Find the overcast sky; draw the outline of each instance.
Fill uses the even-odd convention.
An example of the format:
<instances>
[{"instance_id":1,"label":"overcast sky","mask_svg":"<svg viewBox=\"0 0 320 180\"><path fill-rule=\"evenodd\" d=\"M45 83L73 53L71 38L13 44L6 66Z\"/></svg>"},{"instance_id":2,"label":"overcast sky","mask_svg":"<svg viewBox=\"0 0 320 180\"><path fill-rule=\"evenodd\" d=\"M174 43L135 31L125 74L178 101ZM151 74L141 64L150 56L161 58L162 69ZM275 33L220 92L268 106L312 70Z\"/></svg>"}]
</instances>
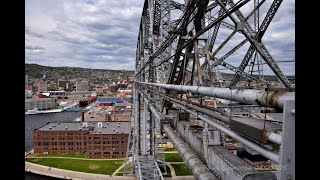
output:
<instances>
[{"instance_id":1,"label":"overcast sky","mask_svg":"<svg viewBox=\"0 0 320 180\"><path fill-rule=\"evenodd\" d=\"M25 62L51 66L66 66L101 69L121 69L134 70L135 64L135 53L141 14L144 0L42 0L26 0L25 15ZM263 41L276 60L295 60L295 17L294 0L284 0L273 21L265 34ZM279 65L286 75L295 75L294 63L281 63ZM240 64L242 58L236 58L235 55L229 63L235 65ZM274 74L265 66L264 74ZM217 43L221 42L225 39L217 39ZM246 50L242 50L239 54L245 54ZM271 4L272 0L267 0L267 4ZM261 20L265 14L261 14Z\"/></svg>"}]
</instances>

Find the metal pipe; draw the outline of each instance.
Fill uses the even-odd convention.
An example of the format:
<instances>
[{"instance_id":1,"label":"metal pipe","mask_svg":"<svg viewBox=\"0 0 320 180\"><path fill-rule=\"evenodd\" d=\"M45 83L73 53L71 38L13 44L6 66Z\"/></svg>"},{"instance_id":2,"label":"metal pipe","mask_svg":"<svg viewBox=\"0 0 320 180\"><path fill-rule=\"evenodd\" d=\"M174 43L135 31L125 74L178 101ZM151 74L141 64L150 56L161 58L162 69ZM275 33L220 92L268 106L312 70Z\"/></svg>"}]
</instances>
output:
<instances>
[{"instance_id":1,"label":"metal pipe","mask_svg":"<svg viewBox=\"0 0 320 180\"><path fill-rule=\"evenodd\" d=\"M152 92L157 93L161 96L165 98L170 101L177 103L185 107L195 110L211 117L215 119L223 122L227 124L229 124L229 117L222 115L216 113L210 110L199 107L195 105L189 104L185 102L172 98L169 96L165 95L162 93L156 92L152 90L151 90ZM268 132L267 135L267 140L273 143L275 143L281 145L282 139L281 141L282 136L273 132ZM146 98L145 101L148 101ZM158 110L157 112L159 113Z\"/></svg>"},{"instance_id":2,"label":"metal pipe","mask_svg":"<svg viewBox=\"0 0 320 180\"><path fill-rule=\"evenodd\" d=\"M271 142L276 144L281 145L282 140L282 136L276 133L272 132L267 132L266 137L267 140Z\"/></svg>"},{"instance_id":3,"label":"metal pipe","mask_svg":"<svg viewBox=\"0 0 320 180\"><path fill-rule=\"evenodd\" d=\"M258 105L262 106L273 107L279 109L283 109L284 101L287 100L295 100L295 92L291 92L269 91L262 90L246 89L233 89L225 88L209 87L193 86L179 85L165 84L155 83L135 82L141 84L159 87L171 90L174 90L182 92L189 92L197 94L225 99L237 101L246 104Z\"/></svg>"},{"instance_id":4,"label":"metal pipe","mask_svg":"<svg viewBox=\"0 0 320 180\"><path fill-rule=\"evenodd\" d=\"M158 110L151 104L149 104L149 100L143 96L143 93L142 96L144 98L144 102L145 101L147 106L148 106L150 110L157 120L163 120L164 118Z\"/></svg>"},{"instance_id":5,"label":"metal pipe","mask_svg":"<svg viewBox=\"0 0 320 180\"><path fill-rule=\"evenodd\" d=\"M189 104L186 102L185 102L172 98L161 93L157 93L164 97L168 100L190 108L207 115L219 120L220 121L221 121L227 124L229 123L229 117L216 113L211 110L210 110L203 108L200 107L195 105Z\"/></svg>"},{"instance_id":6,"label":"metal pipe","mask_svg":"<svg viewBox=\"0 0 320 180\"><path fill-rule=\"evenodd\" d=\"M191 150L188 146L177 134L168 124L164 124L163 127L164 132L166 133L171 140L179 154L192 172L194 176L197 180L212 180L217 179L213 174L205 165L195 154L195 152Z\"/></svg>"},{"instance_id":7,"label":"metal pipe","mask_svg":"<svg viewBox=\"0 0 320 180\"><path fill-rule=\"evenodd\" d=\"M175 147L178 152L188 166L190 170L192 170L193 175L197 178L196 179L202 180L217 179L213 174L203 163L188 146L174 131L168 124L164 124L163 127L164 132L166 133L171 140ZM163 119L165 119L161 113L151 104L149 104L148 98L144 98L145 101L149 106L151 113L154 114L155 118L159 121Z\"/></svg>"},{"instance_id":8,"label":"metal pipe","mask_svg":"<svg viewBox=\"0 0 320 180\"><path fill-rule=\"evenodd\" d=\"M236 140L240 142L258 152L263 156L277 163L279 162L279 155L274 153L268 149L247 139L231 130L213 121L202 115L197 114L197 112L192 111L181 105L176 103L174 103L175 105L188 112L196 116L202 120L208 123L227 134Z\"/></svg>"}]
</instances>

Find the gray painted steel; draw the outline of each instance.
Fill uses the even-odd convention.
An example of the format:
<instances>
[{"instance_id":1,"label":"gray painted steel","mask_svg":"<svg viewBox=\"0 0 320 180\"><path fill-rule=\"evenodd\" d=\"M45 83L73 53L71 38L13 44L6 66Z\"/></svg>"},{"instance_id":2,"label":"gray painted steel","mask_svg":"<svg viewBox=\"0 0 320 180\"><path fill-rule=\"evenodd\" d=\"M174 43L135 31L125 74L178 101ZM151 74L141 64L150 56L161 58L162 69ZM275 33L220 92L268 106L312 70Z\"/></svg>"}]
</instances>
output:
<instances>
[{"instance_id":1,"label":"gray painted steel","mask_svg":"<svg viewBox=\"0 0 320 180\"><path fill-rule=\"evenodd\" d=\"M172 141L175 147L178 152L182 157L184 161L190 169L191 169L194 176L197 180L212 180L217 179L213 174L197 156L179 136L174 131L168 124L164 124L163 127L164 131L169 137Z\"/></svg>"},{"instance_id":2,"label":"gray painted steel","mask_svg":"<svg viewBox=\"0 0 320 180\"><path fill-rule=\"evenodd\" d=\"M240 102L245 104L258 105L272 107L280 109L283 109L283 105L285 100L295 100L295 92L268 92L263 90L247 89L237 89L223 88L211 87L191 86L179 85L165 84L155 83L135 82L137 83L144 84L152 86L161 87L166 89L179 91L182 92L190 92L196 94L225 99Z\"/></svg>"},{"instance_id":3,"label":"gray painted steel","mask_svg":"<svg viewBox=\"0 0 320 180\"><path fill-rule=\"evenodd\" d=\"M251 148L258 152L263 156L277 163L279 162L279 155L258 144L253 142L229 129L221 125L202 115L199 115L195 112L186 108L185 107L178 104L175 104L179 107L192 114L193 114L202 120L208 123L227 134L238 141Z\"/></svg>"}]
</instances>

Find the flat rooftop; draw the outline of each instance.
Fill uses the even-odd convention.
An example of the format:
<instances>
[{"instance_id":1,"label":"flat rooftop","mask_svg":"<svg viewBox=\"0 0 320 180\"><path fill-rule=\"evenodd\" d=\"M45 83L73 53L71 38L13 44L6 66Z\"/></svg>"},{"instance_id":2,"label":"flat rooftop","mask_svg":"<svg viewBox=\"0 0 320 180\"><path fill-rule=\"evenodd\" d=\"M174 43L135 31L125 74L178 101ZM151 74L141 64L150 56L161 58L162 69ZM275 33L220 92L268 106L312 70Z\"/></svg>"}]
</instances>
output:
<instances>
[{"instance_id":1,"label":"flat rooftop","mask_svg":"<svg viewBox=\"0 0 320 180\"><path fill-rule=\"evenodd\" d=\"M81 129L82 130L88 130L92 134L119 134L123 133L125 134L129 134L130 124L130 122L122 122L113 121L111 122L84 122L81 126L81 122L72 122L64 123L66 122L59 123L53 122L55 123L49 123L38 129L38 130L43 131L79 131L81 127Z\"/></svg>"}]
</instances>

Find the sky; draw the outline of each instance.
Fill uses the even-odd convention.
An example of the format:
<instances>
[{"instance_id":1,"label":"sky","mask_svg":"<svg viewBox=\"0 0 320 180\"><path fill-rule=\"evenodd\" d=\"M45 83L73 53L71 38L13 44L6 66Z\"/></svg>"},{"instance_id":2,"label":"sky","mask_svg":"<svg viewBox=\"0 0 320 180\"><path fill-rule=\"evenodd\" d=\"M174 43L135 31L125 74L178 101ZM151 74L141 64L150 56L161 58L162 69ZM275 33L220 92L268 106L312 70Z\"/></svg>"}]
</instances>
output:
<instances>
[{"instance_id":1,"label":"sky","mask_svg":"<svg viewBox=\"0 0 320 180\"><path fill-rule=\"evenodd\" d=\"M134 70L135 66L136 46L140 21L144 0L36 0L25 0L25 62L49 66L66 66L99 69L119 69ZM262 40L270 52L273 56L275 60L295 60L295 0L284 0ZM244 56L248 44L233 56L227 62L238 67L242 59L238 55ZM295 63L279 63L280 69L287 75L295 75ZM227 46L225 50L222 49L220 57L224 53L228 51L228 47L234 47L236 42L241 42L242 38L238 34L232 43ZM220 30L216 42L221 43L230 32ZM265 64L264 69L264 74L273 74ZM244 12L250 12L244 6L241 10ZM270 5L273 1L267 0L266 6ZM263 18L265 14L261 14L261 22Z\"/></svg>"}]
</instances>

